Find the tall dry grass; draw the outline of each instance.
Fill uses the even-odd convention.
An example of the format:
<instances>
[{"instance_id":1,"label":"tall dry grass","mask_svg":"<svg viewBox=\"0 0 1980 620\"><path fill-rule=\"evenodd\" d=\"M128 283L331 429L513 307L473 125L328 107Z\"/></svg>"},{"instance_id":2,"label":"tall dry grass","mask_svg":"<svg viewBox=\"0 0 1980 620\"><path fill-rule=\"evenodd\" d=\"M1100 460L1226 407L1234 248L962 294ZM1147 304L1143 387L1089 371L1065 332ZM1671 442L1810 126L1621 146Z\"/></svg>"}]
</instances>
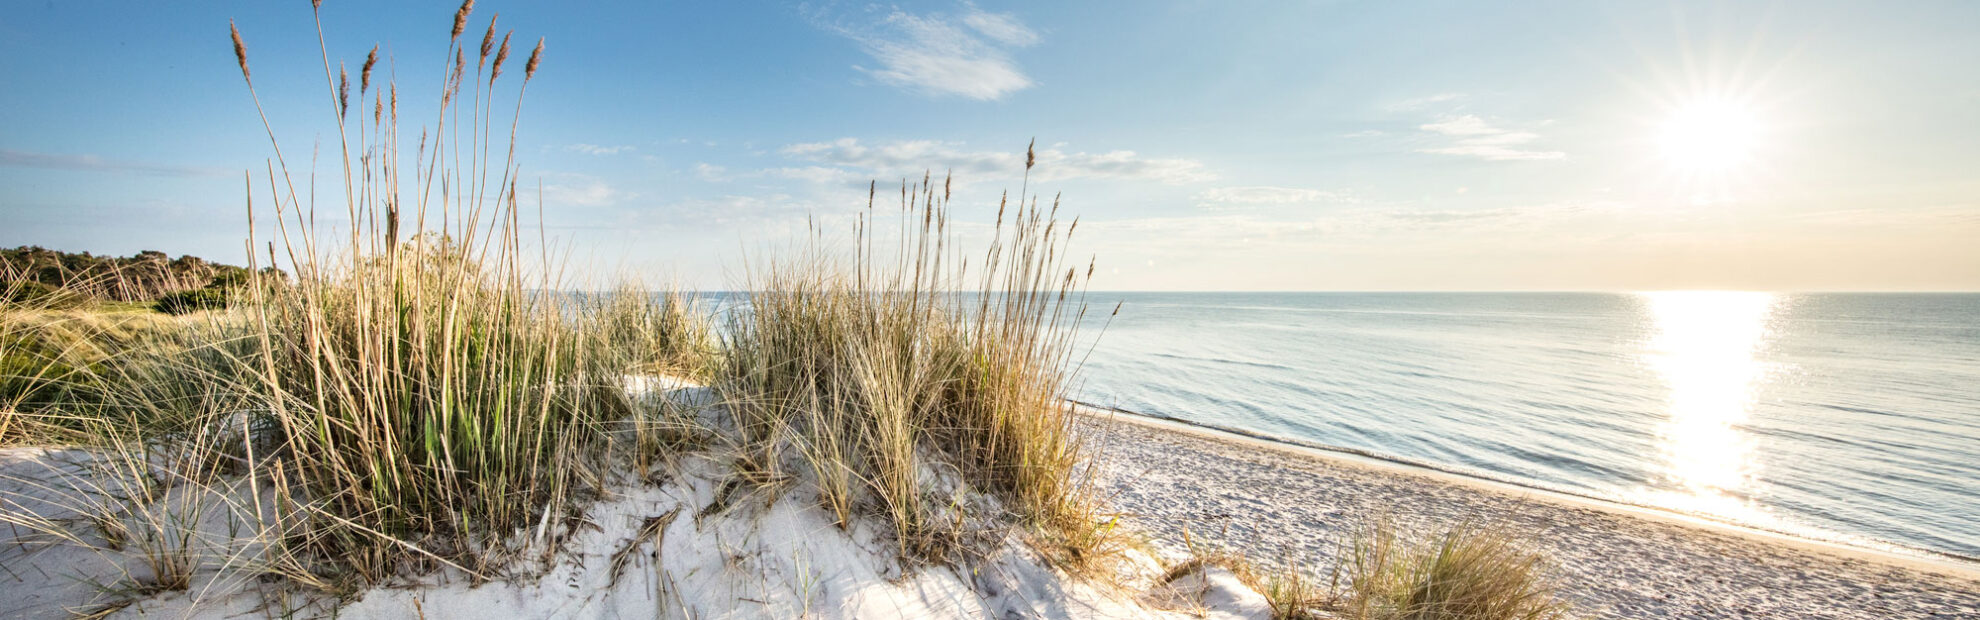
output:
<instances>
[{"instance_id":1,"label":"tall dry grass","mask_svg":"<svg viewBox=\"0 0 1980 620\"><path fill-rule=\"evenodd\" d=\"M880 515L895 528L903 555L938 560L962 548L977 523L1014 521L1028 526L1074 566L1101 549L1108 528L1094 519L1099 508L1080 465L1084 447L1073 430L1074 412L1062 398L1070 376L1076 327L1085 311L1082 289L1091 270L1066 266L1066 246L1075 228L1034 203L1000 204L995 229L971 270L950 226L950 184L903 186L897 224L889 238L878 232L872 205L862 217L851 258L836 255L816 241L750 272L749 305L729 322L716 387L739 419L747 462L768 469L795 460L803 478L815 484L821 502L843 525L862 515ZM973 507L956 499L962 487L999 499L995 508Z\"/></svg>"},{"instance_id":2,"label":"tall dry grass","mask_svg":"<svg viewBox=\"0 0 1980 620\"><path fill-rule=\"evenodd\" d=\"M659 291L626 282L604 294L579 296L576 304L590 326L593 342L588 345L591 355L618 355L618 364L639 375L663 375L705 381L714 370L719 346L707 310L691 295L668 287Z\"/></svg>"},{"instance_id":3,"label":"tall dry grass","mask_svg":"<svg viewBox=\"0 0 1980 620\"><path fill-rule=\"evenodd\" d=\"M274 158L264 187L272 201L250 212L273 218L281 253L297 275L294 285L260 290L252 311L262 337L260 392L282 440L274 482L311 521L289 548L376 582L414 565L447 564L481 577L545 541L593 487L604 423L632 413L620 379L629 368L623 356L593 354L597 340L586 314L569 312L558 270L542 252L526 249L513 144L523 96L540 63L543 47L537 44L521 77L502 81L511 36L497 37L493 18L478 52L460 39L473 10L470 1L456 11L435 121L412 154L410 180L402 171L397 83L371 90L376 50L366 56L355 93L343 68L333 71L326 47L322 66L340 147L342 209L350 225L348 239L339 239L313 219L317 205L300 201L273 126L268 127ZM505 83L515 95L507 140L491 139ZM244 40L236 29L233 36L244 79L259 108ZM372 115L362 115L365 96L372 96ZM353 94L360 114L349 114Z\"/></svg>"}]
</instances>

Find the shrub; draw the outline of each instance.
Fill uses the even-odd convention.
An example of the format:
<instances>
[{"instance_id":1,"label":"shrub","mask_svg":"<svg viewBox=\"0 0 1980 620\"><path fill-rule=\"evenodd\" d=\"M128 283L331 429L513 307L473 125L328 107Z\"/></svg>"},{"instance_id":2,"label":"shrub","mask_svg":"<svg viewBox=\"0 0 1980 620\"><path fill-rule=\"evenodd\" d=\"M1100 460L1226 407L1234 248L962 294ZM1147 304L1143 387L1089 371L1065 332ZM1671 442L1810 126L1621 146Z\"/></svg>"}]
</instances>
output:
<instances>
[{"instance_id":1,"label":"shrub","mask_svg":"<svg viewBox=\"0 0 1980 620\"><path fill-rule=\"evenodd\" d=\"M227 290L216 288L205 288L170 293L163 296L153 305L155 310L172 315L181 315L204 310L224 309L230 305L231 300Z\"/></svg>"},{"instance_id":2,"label":"shrub","mask_svg":"<svg viewBox=\"0 0 1980 620\"><path fill-rule=\"evenodd\" d=\"M16 306L48 307L58 305L68 305L64 303L79 299L81 296L61 288L30 280L13 280L0 283L0 304Z\"/></svg>"}]
</instances>

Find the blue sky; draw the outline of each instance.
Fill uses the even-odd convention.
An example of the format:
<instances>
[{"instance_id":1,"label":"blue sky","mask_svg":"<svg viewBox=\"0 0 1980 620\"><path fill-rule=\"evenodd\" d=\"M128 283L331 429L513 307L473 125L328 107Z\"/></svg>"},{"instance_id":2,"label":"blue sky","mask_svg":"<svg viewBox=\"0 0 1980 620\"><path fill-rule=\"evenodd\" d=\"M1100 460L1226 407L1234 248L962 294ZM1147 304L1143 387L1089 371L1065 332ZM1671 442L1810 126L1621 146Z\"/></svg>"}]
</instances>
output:
<instances>
[{"instance_id":1,"label":"blue sky","mask_svg":"<svg viewBox=\"0 0 1980 620\"><path fill-rule=\"evenodd\" d=\"M1018 187L1025 144L1036 136L1041 160L1032 184L1082 218L1079 252L1099 257L1095 288L1151 290L1621 290L1692 288L1795 290L1980 290L1980 47L1980 6L1972 3L1533 3L1510 7L1465 2L815 3L528 3L487 0L476 6L470 39L495 15L523 41L547 40L543 70L531 84L517 145L525 185L542 184L547 232L589 278L627 272L713 290L734 285L742 257L789 240L812 218L830 222L864 206L867 182L955 171L960 219L989 220L1000 191ZM0 10L0 243L126 254L147 248L239 262L245 233L241 171L262 169L271 152L232 57L225 24L236 19L246 39L258 90L295 165L322 139L324 158L336 148L307 4L297 1L185 3L13 2ZM431 114L453 6L448 3L327 1L323 11L331 54L355 65L376 42L394 61L410 135ZM318 196L332 193L326 158Z\"/></svg>"}]
</instances>

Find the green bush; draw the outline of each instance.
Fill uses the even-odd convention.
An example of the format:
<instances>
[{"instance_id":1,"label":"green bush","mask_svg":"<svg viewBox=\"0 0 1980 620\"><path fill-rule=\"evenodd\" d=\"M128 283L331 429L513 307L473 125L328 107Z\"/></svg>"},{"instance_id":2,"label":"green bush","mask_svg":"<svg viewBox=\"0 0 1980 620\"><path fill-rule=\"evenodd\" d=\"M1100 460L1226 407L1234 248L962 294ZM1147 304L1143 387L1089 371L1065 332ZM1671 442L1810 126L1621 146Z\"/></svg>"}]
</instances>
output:
<instances>
[{"instance_id":1,"label":"green bush","mask_svg":"<svg viewBox=\"0 0 1980 620\"><path fill-rule=\"evenodd\" d=\"M160 298L153 307L159 311L173 315L181 315L201 310L220 309L228 307L230 300L226 290L215 288L207 288L170 293Z\"/></svg>"},{"instance_id":2,"label":"green bush","mask_svg":"<svg viewBox=\"0 0 1980 620\"><path fill-rule=\"evenodd\" d=\"M15 280L0 283L0 303L15 306L38 308L65 307L86 300L84 296L69 290L31 280Z\"/></svg>"}]
</instances>

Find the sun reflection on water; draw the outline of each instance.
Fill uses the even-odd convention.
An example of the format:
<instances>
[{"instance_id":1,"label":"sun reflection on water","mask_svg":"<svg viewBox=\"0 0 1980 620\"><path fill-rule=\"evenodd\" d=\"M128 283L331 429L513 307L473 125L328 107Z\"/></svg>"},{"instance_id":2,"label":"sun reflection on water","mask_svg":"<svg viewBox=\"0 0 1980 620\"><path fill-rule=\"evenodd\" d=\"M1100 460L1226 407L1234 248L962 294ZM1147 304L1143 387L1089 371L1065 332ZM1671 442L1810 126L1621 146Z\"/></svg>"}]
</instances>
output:
<instances>
[{"instance_id":1,"label":"sun reflection on water","mask_svg":"<svg viewBox=\"0 0 1980 620\"><path fill-rule=\"evenodd\" d=\"M1674 291L1643 293L1656 332L1643 351L1645 362L1662 376L1668 388L1668 418L1658 429L1666 479L1664 489L1645 491L1651 503L1689 512L1717 515L1750 522L1767 522L1773 519L1744 498L1744 490L1756 473L1752 440L1737 427L1749 416L1756 386L1767 380L1765 366L1754 355L1769 335L1770 319L1778 302L1773 294L1760 292Z\"/></svg>"}]
</instances>

